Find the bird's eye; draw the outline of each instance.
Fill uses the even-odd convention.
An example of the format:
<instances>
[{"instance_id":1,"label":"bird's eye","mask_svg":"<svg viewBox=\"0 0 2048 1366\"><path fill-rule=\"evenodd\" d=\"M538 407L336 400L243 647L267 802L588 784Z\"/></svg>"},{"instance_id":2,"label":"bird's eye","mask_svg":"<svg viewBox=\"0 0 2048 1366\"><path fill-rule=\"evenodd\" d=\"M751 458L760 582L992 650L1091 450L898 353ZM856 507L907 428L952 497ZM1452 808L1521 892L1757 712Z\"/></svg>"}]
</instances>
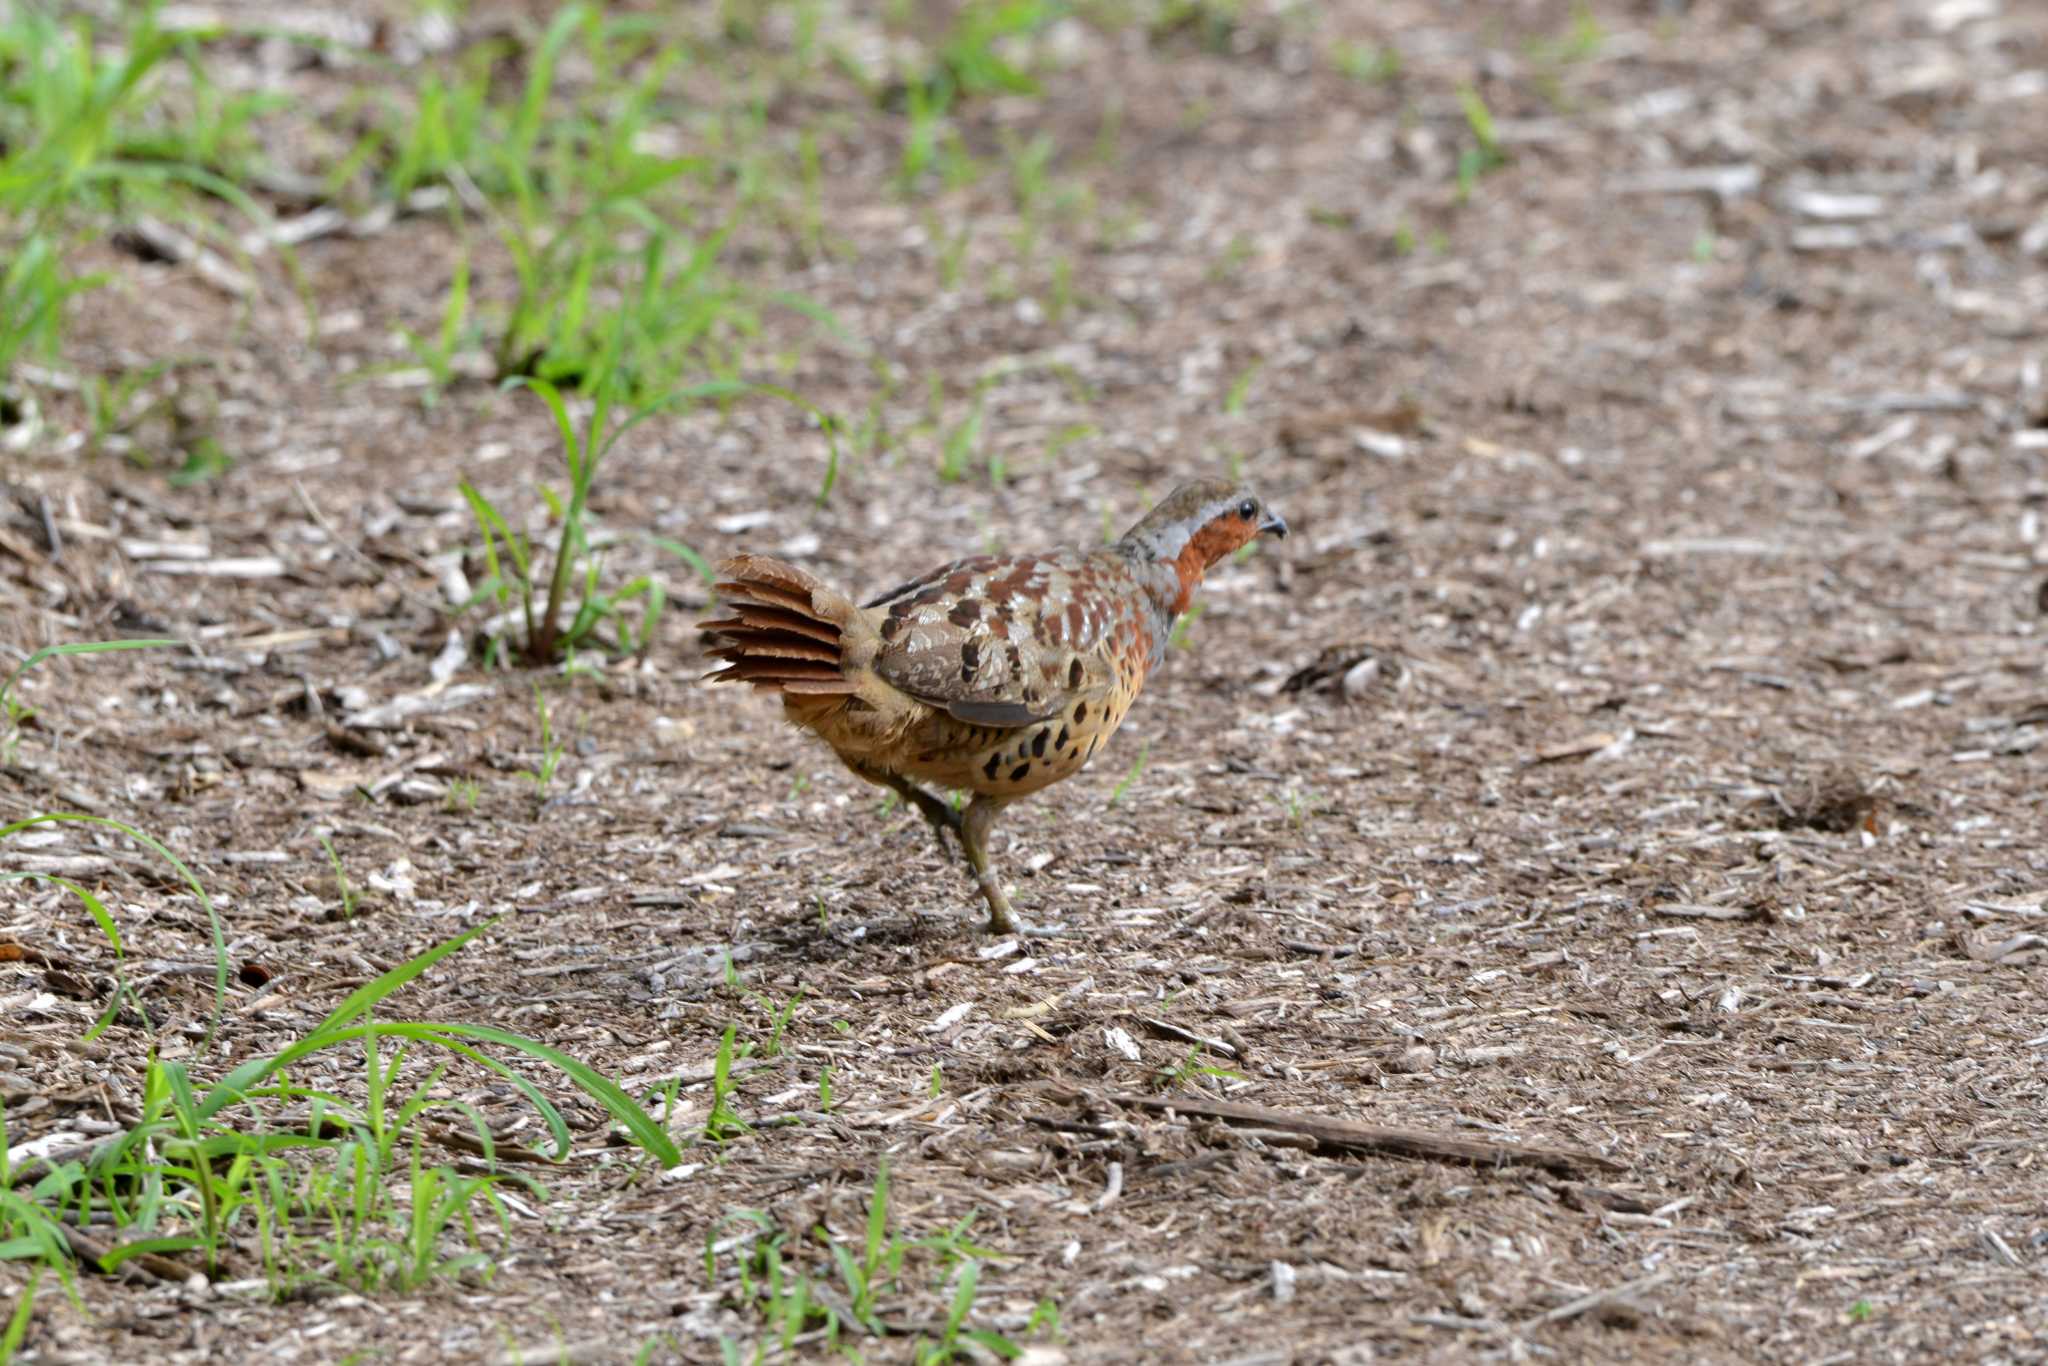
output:
<instances>
[{"instance_id":1,"label":"bird's eye","mask_svg":"<svg viewBox=\"0 0 2048 1366\"><path fill-rule=\"evenodd\" d=\"M1257 515L1257 505L1255 501L1248 499L1241 503L1237 509L1237 513L1242 520L1249 521L1254 520Z\"/></svg>"}]
</instances>

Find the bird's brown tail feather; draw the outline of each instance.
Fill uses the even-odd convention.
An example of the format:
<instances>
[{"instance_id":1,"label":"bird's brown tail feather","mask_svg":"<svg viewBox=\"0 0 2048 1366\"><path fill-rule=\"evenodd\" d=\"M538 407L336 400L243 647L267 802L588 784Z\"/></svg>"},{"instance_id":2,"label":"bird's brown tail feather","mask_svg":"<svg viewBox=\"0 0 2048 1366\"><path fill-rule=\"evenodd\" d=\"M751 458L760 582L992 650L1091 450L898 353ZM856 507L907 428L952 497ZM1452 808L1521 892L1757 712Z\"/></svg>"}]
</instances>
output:
<instances>
[{"instance_id":1,"label":"bird's brown tail feather","mask_svg":"<svg viewBox=\"0 0 2048 1366\"><path fill-rule=\"evenodd\" d=\"M712 641L711 654L725 663L705 677L712 682L745 682L761 690L803 695L852 694L858 689L845 659L846 635L860 620L851 601L796 567L764 556L742 554L722 562L716 589L729 615L699 624Z\"/></svg>"}]
</instances>

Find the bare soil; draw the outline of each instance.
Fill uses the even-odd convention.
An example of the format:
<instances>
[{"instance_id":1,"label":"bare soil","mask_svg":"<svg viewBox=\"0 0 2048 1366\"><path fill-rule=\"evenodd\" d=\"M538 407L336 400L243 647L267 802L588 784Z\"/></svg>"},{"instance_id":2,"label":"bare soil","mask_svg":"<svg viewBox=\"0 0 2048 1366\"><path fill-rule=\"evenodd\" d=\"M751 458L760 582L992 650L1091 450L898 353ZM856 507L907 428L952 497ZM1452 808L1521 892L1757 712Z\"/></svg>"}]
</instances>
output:
<instances>
[{"instance_id":1,"label":"bare soil","mask_svg":"<svg viewBox=\"0 0 2048 1366\"><path fill-rule=\"evenodd\" d=\"M685 1076L679 1137L702 1125L721 1030L766 1038L768 1015L723 982L727 953L752 990L799 1004L781 1057L745 1063L736 1100L754 1134L658 1178L608 1142L597 1110L488 1283L275 1305L232 1286L84 1278L85 1315L45 1290L25 1361L633 1359L706 1361L760 1325L702 1265L707 1230L733 1207L857 1238L884 1157L906 1236L965 1218L994 1250L975 1321L1013 1333L1049 1297L1063 1336L1033 1338L1041 1361L2048 1360L2048 839L2048 532L2048 8L2013 0L1602 5L1599 52L1567 63L1530 46L1570 28L1568 6L1394 3L1251 14L1230 41L1079 37L1041 100L980 102L961 116L976 147L1046 128L1067 148L1057 166L1136 215L1124 239L1074 249L1070 310L983 288L1014 258L1000 177L920 203L890 193L896 146L853 132L827 144L827 258L757 244L731 268L833 310L845 342L778 314L761 349L802 348L785 382L829 410L860 412L892 366L894 453L849 463L822 509L825 439L794 410L757 402L654 421L627 438L599 481L610 574L664 572L676 597L648 654L577 676L429 670L450 632L444 567L472 538L458 477L543 526L534 483L561 479L542 405L466 381L428 408L416 387L335 383L437 319L454 241L432 213L298 249L322 321L315 340L282 273L241 300L182 265L103 252L122 282L80 303L76 349L89 361L183 353L234 470L204 486L58 449L65 413L6 461L20 496L0 510L0 637L17 647L163 629L195 649L54 661L27 688L41 712L0 781L0 818L65 808L132 820L189 859L223 910L238 971L215 1068L290 1040L361 981L486 916L504 921L395 1002L407 1017L485 1020L533 1035L640 1085ZM1012 809L994 842L1021 914L1055 933L992 947L972 885L929 835L753 697L699 688L701 583L635 534L786 554L852 591L877 590L954 555L1097 538L1174 481L1236 458L1297 534L1211 579L1203 612L1093 770ZM75 902L10 883L0 933L51 961L0 963L9 1143L132 1117L148 1042L132 1021L83 1046L114 962ZM210 1003L211 954L195 903L131 846L70 827L4 858L104 885L168 1056L192 1051ZM1603 1158L1548 1167L1379 1153L1113 1097L1183 1095ZM987 374L986 444L1006 473L941 483L925 385L938 375L954 421ZM1462 85L1485 96L1507 163L1458 190ZM272 578L178 577L136 541L282 561ZM1337 36L1399 45L1393 80L1351 80L1317 55ZM975 227L958 287L946 290L926 212ZM535 793L537 683L569 751L545 796ZM511 1093L460 1083L515 1142L537 1138ZM316 837L326 832L365 898L345 919ZM338 101L351 72L294 72L302 99ZM1121 150L1104 165L1083 156L1114 103ZM380 724L373 707L426 693L439 707ZM486 253L479 294L504 299L510 272ZM942 1312L928 1292L900 1307L910 1326Z\"/></svg>"}]
</instances>

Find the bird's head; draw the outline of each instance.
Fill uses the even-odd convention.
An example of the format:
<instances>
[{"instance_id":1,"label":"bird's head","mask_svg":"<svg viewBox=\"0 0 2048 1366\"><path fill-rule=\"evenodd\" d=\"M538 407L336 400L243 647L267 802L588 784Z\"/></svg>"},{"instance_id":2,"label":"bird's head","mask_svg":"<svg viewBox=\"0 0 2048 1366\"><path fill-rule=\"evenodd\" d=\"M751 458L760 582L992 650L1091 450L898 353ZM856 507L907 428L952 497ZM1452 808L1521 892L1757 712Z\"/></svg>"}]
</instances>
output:
<instances>
[{"instance_id":1,"label":"bird's head","mask_svg":"<svg viewBox=\"0 0 2048 1366\"><path fill-rule=\"evenodd\" d=\"M1199 480L1176 487L1122 537L1118 545L1135 558L1173 565L1181 587L1171 609L1175 614L1186 610L1195 589L1211 567L1261 535L1284 537L1288 529L1285 521L1248 488L1227 480Z\"/></svg>"}]
</instances>

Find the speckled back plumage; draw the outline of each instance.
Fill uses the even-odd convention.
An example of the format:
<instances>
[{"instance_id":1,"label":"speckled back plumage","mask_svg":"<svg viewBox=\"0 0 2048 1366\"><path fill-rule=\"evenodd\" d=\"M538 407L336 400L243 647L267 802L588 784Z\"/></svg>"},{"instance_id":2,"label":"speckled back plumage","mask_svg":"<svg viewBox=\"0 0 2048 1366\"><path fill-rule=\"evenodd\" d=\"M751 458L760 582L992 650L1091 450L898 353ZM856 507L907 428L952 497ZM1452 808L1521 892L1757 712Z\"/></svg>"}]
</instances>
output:
<instances>
[{"instance_id":1,"label":"speckled back plumage","mask_svg":"<svg viewBox=\"0 0 2048 1366\"><path fill-rule=\"evenodd\" d=\"M926 781L977 792L1022 796L1079 770L1121 722L1163 649L1166 628L1135 564L1115 549L1003 557L981 556L954 562L886 593L864 607L882 645L871 666L881 679L931 707L935 713L911 740L903 770Z\"/></svg>"}]
</instances>

